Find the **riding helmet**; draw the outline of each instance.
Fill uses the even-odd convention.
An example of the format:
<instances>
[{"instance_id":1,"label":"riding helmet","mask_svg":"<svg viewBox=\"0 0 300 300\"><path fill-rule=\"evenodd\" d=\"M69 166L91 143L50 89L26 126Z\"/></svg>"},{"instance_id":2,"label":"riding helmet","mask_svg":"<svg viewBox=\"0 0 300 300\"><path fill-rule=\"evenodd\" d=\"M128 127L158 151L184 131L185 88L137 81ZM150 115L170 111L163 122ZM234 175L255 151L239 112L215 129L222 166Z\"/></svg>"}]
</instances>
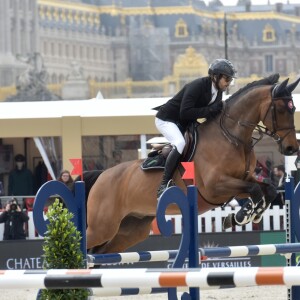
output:
<instances>
[{"instance_id":1,"label":"riding helmet","mask_svg":"<svg viewBox=\"0 0 300 300\"><path fill-rule=\"evenodd\" d=\"M233 65L229 60L223 59L216 59L215 61L211 63L208 70L208 74L211 75L226 75L231 77L236 78L236 71Z\"/></svg>"}]
</instances>

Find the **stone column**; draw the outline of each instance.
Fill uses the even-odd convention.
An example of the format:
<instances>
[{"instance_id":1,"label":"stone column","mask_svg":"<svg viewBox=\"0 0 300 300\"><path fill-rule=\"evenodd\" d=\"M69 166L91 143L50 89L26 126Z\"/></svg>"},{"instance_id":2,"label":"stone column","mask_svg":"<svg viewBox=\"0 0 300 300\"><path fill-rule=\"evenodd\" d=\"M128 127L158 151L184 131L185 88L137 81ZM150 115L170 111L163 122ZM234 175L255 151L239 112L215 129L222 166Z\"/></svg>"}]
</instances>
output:
<instances>
[{"instance_id":1,"label":"stone column","mask_svg":"<svg viewBox=\"0 0 300 300\"><path fill-rule=\"evenodd\" d=\"M6 54L10 52L11 50L11 28L10 23L9 4L9 0L4 0L0 1L0 54Z\"/></svg>"}]
</instances>

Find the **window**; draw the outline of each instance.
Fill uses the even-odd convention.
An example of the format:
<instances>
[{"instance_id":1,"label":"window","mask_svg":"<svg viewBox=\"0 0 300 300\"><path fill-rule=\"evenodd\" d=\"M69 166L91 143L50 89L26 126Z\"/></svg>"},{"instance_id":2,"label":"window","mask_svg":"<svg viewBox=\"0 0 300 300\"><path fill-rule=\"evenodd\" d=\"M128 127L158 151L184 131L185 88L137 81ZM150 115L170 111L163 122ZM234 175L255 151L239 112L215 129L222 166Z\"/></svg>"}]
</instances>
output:
<instances>
[{"instance_id":1,"label":"window","mask_svg":"<svg viewBox=\"0 0 300 300\"><path fill-rule=\"evenodd\" d=\"M181 18L177 21L175 29L175 36L178 37L186 37L188 36L188 32L187 25L183 19Z\"/></svg>"},{"instance_id":2,"label":"window","mask_svg":"<svg viewBox=\"0 0 300 300\"><path fill-rule=\"evenodd\" d=\"M76 45L73 45L73 57L76 58L77 56L77 52Z\"/></svg>"},{"instance_id":3,"label":"window","mask_svg":"<svg viewBox=\"0 0 300 300\"><path fill-rule=\"evenodd\" d=\"M271 55L266 55L265 58L265 71L268 72L273 72L273 56Z\"/></svg>"},{"instance_id":4,"label":"window","mask_svg":"<svg viewBox=\"0 0 300 300\"><path fill-rule=\"evenodd\" d=\"M273 42L276 40L275 31L274 29L270 24L266 24L266 25L263 31L263 41L266 42Z\"/></svg>"}]
</instances>

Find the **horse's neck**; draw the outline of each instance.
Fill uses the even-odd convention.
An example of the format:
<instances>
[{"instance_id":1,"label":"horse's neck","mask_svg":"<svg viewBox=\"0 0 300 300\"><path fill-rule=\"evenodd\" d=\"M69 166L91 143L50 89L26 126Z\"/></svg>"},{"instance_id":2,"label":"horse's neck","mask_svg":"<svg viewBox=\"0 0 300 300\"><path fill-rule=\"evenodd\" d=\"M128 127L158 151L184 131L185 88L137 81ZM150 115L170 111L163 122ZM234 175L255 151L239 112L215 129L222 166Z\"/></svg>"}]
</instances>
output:
<instances>
[{"instance_id":1,"label":"horse's neck","mask_svg":"<svg viewBox=\"0 0 300 300\"><path fill-rule=\"evenodd\" d=\"M261 109L265 99L259 89L254 89L241 96L226 103L225 111L225 115L223 119L223 124L225 129L227 129L230 134L235 137L242 141L246 144L252 140L252 135L256 125L261 121Z\"/></svg>"}]
</instances>

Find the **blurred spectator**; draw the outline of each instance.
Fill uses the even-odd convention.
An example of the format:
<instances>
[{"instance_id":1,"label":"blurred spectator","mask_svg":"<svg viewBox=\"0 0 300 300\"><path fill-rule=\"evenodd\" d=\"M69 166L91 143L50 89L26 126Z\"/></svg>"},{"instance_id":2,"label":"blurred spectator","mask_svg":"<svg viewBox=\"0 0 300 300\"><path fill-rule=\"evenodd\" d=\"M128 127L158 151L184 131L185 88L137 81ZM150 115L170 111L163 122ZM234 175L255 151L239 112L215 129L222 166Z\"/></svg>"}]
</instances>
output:
<instances>
[{"instance_id":1,"label":"blurred spectator","mask_svg":"<svg viewBox=\"0 0 300 300\"><path fill-rule=\"evenodd\" d=\"M74 181L73 180L73 179L69 171L67 170L62 170L60 174L60 175L57 180L64 183L69 189L71 189Z\"/></svg>"},{"instance_id":2,"label":"blurred spectator","mask_svg":"<svg viewBox=\"0 0 300 300\"><path fill-rule=\"evenodd\" d=\"M58 176L57 181L59 181L63 183L72 191L72 188L74 181L70 173L70 171L66 170L62 170L60 173L59 178ZM66 206L63 198L59 195L54 195L50 197L49 198L46 202L45 206L47 207L51 205L55 202L55 199L58 199L63 203L64 207Z\"/></svg>"},{"instance_id":3,"label":"blurred spectator","mask_svg":"<svg viewBox=\"0 0 300 300\"><path fill-rule=\"evenodd\" d=\"M8 195L19 196L25 196L29 195L32 196L34 192L34 184L33 175L31 171L25 166L25 156L21 154L19 154L15 156L15 168L14 170L10 172L9 176L8 191Z\"/></svg>"},{"instance_id":4,"label":"blurred spectator","mask_svg":"<svg viewBox=\"0 0 300 300\"><path fill-rule=\"evenodd\" d=\"M275 186L277 190L277 195L275 199L272 203L271 206L278 205L282 208L285 203L285 191L284 193L285 187L285 180L286 174L284 165L279 165L274 168L274 175L276 179L276 181L274 180L275 185L277 183Z\"/></svg>"},{"instance_id":5,"label":"blurred spectator","mask_svg":"<svg viewBox=\"0 0 300 300\"><path fill-rule=\"evenodd\" d=\"M260 167L256 167L254 171L254 174L253 175L257 181L262 182L266 181L265 180L265 178L262 173L263 173L263 169Z\"/></svg>"},{"instance_id":6,"label":"blurred spectator","mask_svg":"<svg viewBox=\"0 0 300 300\"><path fill-rule=\"evenodd\" d=\"M5 223L4 228L4 233L3 240L13 240L26 239L26 233L25 235L24 225L29 219L29 218L26 213L22 212L20 207L15 199L13 199L7 203L5 209L5 210L0 216L0 223Z\"/></svg>"}]
</instances>

